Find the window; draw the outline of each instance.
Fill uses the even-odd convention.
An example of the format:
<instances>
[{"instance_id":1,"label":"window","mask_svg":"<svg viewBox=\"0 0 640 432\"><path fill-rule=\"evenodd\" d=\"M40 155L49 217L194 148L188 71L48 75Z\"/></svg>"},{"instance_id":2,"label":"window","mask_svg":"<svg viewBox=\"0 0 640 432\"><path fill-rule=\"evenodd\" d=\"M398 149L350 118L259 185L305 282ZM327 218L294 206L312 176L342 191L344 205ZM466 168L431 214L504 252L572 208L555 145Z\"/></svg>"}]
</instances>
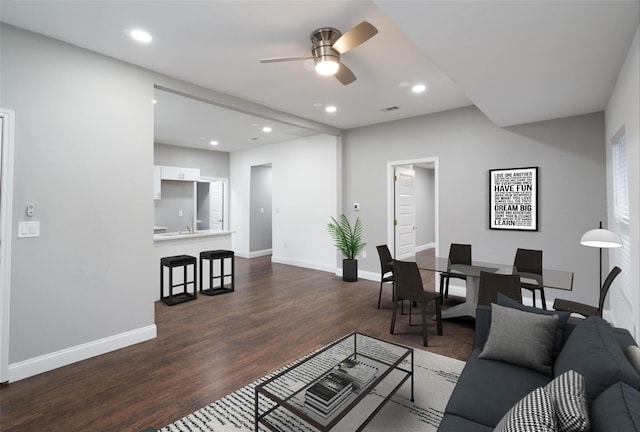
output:
<instances>
[{"instance_id":1,"label":"window","mask_svg":"<svg viewBox=\"0 0 640 432\"><path fill-rule=\"evenodd\" d=\"M622 272L619 276L618 286L623 294L627 301L631 302L632 295L631 284L631 251L628 186L628 170L626 140L624 129L615 136L613 143L613 182L614 214L614 230L620 237L623 244L621 248L614 249L614 260L618 266L622 268Z\"/></svg>"}]
</instances>

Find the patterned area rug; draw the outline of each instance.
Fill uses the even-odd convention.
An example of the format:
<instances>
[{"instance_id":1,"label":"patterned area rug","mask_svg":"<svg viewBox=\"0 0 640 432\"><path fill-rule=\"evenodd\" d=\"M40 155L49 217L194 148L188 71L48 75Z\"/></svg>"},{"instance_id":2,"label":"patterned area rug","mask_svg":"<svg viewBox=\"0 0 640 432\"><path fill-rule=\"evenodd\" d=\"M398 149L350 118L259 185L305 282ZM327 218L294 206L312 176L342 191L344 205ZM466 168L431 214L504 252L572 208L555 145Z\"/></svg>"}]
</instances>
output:
<instances>
[{"instance_id":1,"label":"patterned area rug","mask_svg":"<svg viewBox=\"0 0 640 432\"><path fill-rule=\"evenodd\" d=\"M405 432L436 432L443 416L443 411L464 366L464 362L425 351L414 349L414 368L415 372L414 393L415 402L410 402L410 383L406 382L371 421L364 430L370 432L386 432L395 430ZM289 365L216 401L189 415L161 429L160 432L254 432L254 422L255 386L277 373L294 365L301 360L297 360ZM354 409L368 412L383 400L387 393L377 388ZM293 415L288 415L278 427L283 432L312 431L316 430L300 422ZM352 432L358 428L357 413L345 417L333 430L341 432ZM259 431L267 431L261 424Z\"/></svg>"}]
</instances>

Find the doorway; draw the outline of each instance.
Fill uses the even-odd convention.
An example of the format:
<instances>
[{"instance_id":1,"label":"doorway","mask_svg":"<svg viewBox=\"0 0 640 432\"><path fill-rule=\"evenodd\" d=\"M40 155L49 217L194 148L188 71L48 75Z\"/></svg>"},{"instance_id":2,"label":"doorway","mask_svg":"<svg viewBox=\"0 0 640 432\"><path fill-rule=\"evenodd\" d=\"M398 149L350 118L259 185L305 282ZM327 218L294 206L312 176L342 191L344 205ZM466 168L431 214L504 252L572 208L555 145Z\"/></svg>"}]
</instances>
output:
<instances>
[{"instance_id":1,"label":"doorway","mask_svg":"<svg viewBox=\"0 0 640 432\"><path fill-rule=\"evenodd\" d=\"M417 251L433 247L437 252L439 243L439 165L437 157L399 161L387 162L387 243L395 259L411 259Z\"/></svg>"},{"instance_id":2,"label":"doorway","mask_svg":"<svg viewBox=\"0 0 640 432\"><path fill-rule=\"evenodd\" d=\"M272 165L270 164L251 166L250 183L250 218L249 251L250 257L272 254Z\"/></svg>"},{"instance_id":3,"label":"doorway","mask_svg":"<svg viewBox=\"0 0 640 432\"><path fill-rule=\"evenodd\" d=\"M9 342L11 275L11 255L12 221L13 177L14 126L15 112L10 110L0 109L0 233L0 383L9 382Z\"/></svg>"}]
</instances>

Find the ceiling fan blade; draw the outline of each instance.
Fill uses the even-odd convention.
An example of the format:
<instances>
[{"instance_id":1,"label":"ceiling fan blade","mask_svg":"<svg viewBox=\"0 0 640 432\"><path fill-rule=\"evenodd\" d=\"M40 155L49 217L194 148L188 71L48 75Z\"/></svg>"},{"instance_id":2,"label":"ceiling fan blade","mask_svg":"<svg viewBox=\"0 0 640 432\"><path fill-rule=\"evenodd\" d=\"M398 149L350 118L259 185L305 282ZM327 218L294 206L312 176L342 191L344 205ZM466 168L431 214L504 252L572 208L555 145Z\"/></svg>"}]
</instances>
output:
<instances>
[{"instance_id":1,"label":"ceiling fan blade","mask_svg":"<svg viewBox=\"0 0 640 432\"><path fill-rule=\"evenodd\" d=\"M340 66L337 72L334 76L344 85L348 85L355 81L356 77L352 71L348 67L342 63L340 63Z\"/></svg>"},{"instance_id":2,"label":"ceiling fan blade","mask_svg":"<svg viewBox=\"0 0 640 432\"><path fill-rule=\"evenodd\" d=\"M312 59L314 58L310 56L306 56L304 57L281 57L262 59L261 58L260 63L272 63L279 62L296 61Z\"/></svg>"},{"instance_id":3,"label":"ceiling fan blade","mask_svg":"<svg viewBox=\"0 0 640 432\"><path fill-rule=\"evenodd\" d=\"M379 32L371 23L364 21L363 22L350 29L339 38L332 46L333 49L339 53L342 54L352 49L365 42Z\"/></svg>"}]
</instances>

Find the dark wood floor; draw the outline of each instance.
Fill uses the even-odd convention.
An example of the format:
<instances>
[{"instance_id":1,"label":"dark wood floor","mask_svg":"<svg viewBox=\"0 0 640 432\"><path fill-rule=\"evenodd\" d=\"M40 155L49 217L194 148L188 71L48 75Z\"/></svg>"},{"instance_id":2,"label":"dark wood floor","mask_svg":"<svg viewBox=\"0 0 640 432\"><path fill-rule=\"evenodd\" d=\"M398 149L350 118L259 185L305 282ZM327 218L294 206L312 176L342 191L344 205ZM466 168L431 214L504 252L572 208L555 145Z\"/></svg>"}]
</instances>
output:
<instances>
[{"instance_id":1,"label":"dark wood floor","mask_svg":"<svg viewBox=\"0 0 640 432\"><path fill-rule=\"evenodd\" d=\"M330 273L271 263L269 257L249 259L236 258L236 292L213 297L199 296L197 300L171 307L159 302L155 305L158 335L155 339L13 383L0 389L0 430L4 432L32 431L138 431L147 426L159 428L188 414L353 330L422 349L421 327L408 325L408 317L400 316L396 326L396 335L389 335L391 314L390 287L384 287L382 309L377 309L379 283L363 280L349 284ZM472 348L474 330L472 321L446 320L441 337L435 333L435 322L429 322L429 351L463 360L467 360ZM433 274L425 275L425 286L433 290Z\"/></svg>"}]
</instances>

